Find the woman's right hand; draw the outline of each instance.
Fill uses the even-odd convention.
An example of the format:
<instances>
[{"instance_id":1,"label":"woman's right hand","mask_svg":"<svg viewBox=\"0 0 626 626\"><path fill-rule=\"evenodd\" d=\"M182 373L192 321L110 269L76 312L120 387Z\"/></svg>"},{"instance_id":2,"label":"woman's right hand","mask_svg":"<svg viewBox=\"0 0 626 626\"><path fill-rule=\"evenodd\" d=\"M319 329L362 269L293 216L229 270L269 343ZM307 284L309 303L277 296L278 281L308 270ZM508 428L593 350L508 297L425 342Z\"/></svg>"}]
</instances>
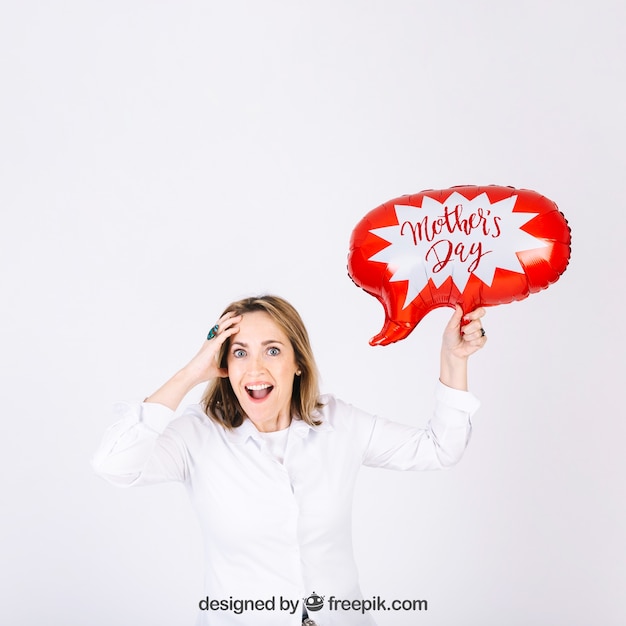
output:
<instances>
[{"instance_id":1,"label":"woman's right hand","mask_svg":"<svg viewBox=\"0 0 626 626\"><path fill-rule=\"evenodd\" d=\"M227 311L217 322L218 328L214 337L206 340L198 352L191 361L154 393L145 399L145 402L158 403L175 410L186 395L197 385L219 377L224 377L228 376L226 368L220 368L218 360L221 348L225 341L239 330L239 323L243 317Z\"/></svg>"},{"instance_id":2,"label":"woman's right hand","mask_svg":"<svg viewBox=\"0 0 626 626\"><path fill-rule=\"evenodd\" d=\"M229 337L238 332L239 328L238 324L242 320L242 315L236 315L231 312L227 312L216 322L217 330L212 338L207 338L198 352L188 364L182 369L187 371L190 380L195 380L194 386L218 377L227 377L227 369L219 367L219 355L223 344Z\"/></svg>"}]
</instances>

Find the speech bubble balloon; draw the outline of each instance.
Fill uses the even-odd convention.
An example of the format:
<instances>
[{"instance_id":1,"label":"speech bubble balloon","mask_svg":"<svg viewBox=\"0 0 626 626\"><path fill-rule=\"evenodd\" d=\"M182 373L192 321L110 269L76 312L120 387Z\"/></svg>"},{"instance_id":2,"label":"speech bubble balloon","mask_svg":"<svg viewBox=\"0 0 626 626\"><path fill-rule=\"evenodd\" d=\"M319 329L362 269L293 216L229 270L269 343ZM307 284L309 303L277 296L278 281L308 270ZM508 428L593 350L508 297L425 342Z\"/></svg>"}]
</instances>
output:
<instances>
[{"instance_id":1,"label":"speech bubble balloon","mask_svg":"<svg viewBox=\"0 0 626 626\"><path fill-rule=\"evenodd\" d=\"M571 253L571 232L566 220L555 203L535 191L492 185L488 186L460 186L442 190L427 190L388 201L367 214L353 230L348 258L348 272L354 283L379 300L385 310L385 322L381 331L369 341L371 345L386 345L406 338L427 313L438 307L461 305L465 314L479 306L491 306L523 299L555 282L566 269Z\"/></svg>"}]
</instances>

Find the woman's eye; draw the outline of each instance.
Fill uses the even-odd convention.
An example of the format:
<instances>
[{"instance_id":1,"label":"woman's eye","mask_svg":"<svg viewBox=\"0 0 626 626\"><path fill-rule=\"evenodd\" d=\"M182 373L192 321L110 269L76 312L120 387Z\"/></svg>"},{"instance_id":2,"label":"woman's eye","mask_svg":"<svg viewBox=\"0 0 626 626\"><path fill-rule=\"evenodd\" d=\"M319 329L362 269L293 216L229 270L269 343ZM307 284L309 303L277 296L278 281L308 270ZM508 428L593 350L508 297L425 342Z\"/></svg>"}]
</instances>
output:
<instances>
[{"instance_id":1,"label":"woman's eye","mask_svg":"<svg viewBox=\"0 0 626 626\"><path fill-rule=\"evenodd\" d=\"M246 355L245 350L241 349L236 349L233 353L234 357L237 358L241 358L245 356Z\"/></svg>"},{"instance_id":2,"label":"woman's eye","mask_svg":"<svg viewBox=\"0 0 626 626\"><path fill-rule=\"evenodd\" d=\"M280 349L276 347L272 347L268 349L268 354L271 356L277 356L279 353L280 355Z\"/></svg>"}]
</instances>

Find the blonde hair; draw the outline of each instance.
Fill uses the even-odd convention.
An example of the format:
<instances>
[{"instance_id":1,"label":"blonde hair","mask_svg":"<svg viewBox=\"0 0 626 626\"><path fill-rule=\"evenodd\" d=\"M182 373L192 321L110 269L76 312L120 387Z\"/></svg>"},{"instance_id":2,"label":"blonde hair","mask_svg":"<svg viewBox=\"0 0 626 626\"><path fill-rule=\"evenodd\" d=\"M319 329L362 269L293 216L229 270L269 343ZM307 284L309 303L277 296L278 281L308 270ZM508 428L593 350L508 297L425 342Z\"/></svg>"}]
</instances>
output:
<instances>
[{"instance_id":1,"label":"blonde hair","mask_svg":"<svg viewBox=\"0 0 626 626\"><path fill-rule=\"evenodd\" d=\"M319 377L308 334L300 315L292 305L280 297L271 295L244 298L227 306L222 314L232 312L237 315L255 312L263 312L269 315L288 337L294 350L296 363L301 373L294 378L291 401L291 413L294 418L301 419L310 425L320 425L320 420L314 416L316 411L324 405L320 402L319 387ZM201 401L202 408L210 418L228 429L236 428L242 424L246 416L233 390L229 378L216 378L209 383ZM219 355L219 367L227 368L227 356L230 344L230 338L222 345Z\"/></svg>"}]
</instances>

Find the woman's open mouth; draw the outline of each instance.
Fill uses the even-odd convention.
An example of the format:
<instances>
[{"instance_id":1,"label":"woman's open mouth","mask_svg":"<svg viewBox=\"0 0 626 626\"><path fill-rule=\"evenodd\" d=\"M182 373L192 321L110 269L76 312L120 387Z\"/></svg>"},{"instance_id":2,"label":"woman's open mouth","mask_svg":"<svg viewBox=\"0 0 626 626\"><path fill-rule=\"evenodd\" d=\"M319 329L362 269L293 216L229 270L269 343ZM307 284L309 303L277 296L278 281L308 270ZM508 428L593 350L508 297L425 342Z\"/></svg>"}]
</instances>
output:
<instances>
[{"instance_id":1,"label":"woman's open mouth","mask_svg":"<svg viewBox=\"0 0 626 626\"><path fill-rule=\"evenodd\" d=\"M270 394L273 389L272 385L265 383L255 384L245 386L246 391L251 398L257 400L261 400L265 398Z\"/></svg>"}]
</instances>

